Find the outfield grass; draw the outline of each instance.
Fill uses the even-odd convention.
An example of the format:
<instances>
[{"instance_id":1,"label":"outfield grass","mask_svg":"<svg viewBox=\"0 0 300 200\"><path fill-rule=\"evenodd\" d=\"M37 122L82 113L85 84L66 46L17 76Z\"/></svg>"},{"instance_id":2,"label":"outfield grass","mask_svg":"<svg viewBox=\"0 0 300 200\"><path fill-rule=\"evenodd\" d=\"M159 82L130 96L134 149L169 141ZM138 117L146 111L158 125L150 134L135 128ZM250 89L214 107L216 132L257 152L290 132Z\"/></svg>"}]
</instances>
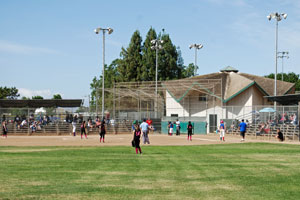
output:
<instances>
[{"instance_id":1,"label":"outfield grass","mask_svg":"<svg viewBox=\"0 0 300 200\"><path fill-rule=\"evenodd\" d=\"M300 199L300 150L299 145L253 143L208 145L196 146L153 146L143 147L144 155L135 155L134 149L130 147L0 147L0 199Z\"/></svg>"}]
</instances>

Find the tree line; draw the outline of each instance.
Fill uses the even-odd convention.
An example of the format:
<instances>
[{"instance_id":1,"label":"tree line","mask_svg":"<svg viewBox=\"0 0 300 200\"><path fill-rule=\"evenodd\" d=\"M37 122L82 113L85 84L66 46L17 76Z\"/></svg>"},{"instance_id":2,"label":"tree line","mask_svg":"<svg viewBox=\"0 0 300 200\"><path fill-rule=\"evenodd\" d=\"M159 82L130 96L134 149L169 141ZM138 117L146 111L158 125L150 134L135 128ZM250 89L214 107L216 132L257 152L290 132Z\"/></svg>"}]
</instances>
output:
<instances>
[{"instance_id":1,"label":"tree line","mask_svg":"<svg viewBox=\"0 0 300 200\"><path fill-rule=\"evenodd\" d=\"M6 87L0 87L0 99L16 99L21 96L20 95L18 92L19 92L17 88L15 87L8 87L4 86ZM52 99L62 99L62 98L60 94L54 94ZM41 96L37 95L38 96L32 96L31 100L32 99L45 99ZM24 100L28 100L31 98L27 97L24 97L24 96L20 99Z\"/></svg>"},{"instance_id":2,"label":"tree line","mask_svg":"<svg viewBox=\"0 0 300 200\"><path fill-rule=\"evenodd\" d=\"M300 91L300 77L299 79L300 74L297 74L293 72L288 72L290 73L283 73L283 74L281 73L277 74L277 80L282 80L283 77L283 81L293 83L295 83L295 89L296 91ZM275 75L276 74L272 73L268 75L265 75L266 79L267 78L275 79Z\"/></svg>"}]
</instances>

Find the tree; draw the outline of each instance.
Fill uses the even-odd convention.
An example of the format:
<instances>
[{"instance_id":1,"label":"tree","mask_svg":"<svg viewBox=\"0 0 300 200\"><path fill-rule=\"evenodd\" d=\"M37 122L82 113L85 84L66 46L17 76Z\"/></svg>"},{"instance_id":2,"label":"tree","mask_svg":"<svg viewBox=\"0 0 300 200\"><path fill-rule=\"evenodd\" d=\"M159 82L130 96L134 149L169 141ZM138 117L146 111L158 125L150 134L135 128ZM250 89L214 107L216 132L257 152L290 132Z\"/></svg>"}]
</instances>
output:
<instances>
[{"instance_id":1,"label":"tree","mask_svg":"<svg viewBox=\"0 0 300 200\"><path fill-rule=\"evenodd\" d=\"M32 99L45 99L41 96L32 96Z\"/></svg>"},{"instance_id":2,"label":"tree","mask_svg":"<svg viewBox=\"0 0 300 200\"><path fill-rule=\"evenodd\" d=\"M141 80L144 81L155 81L156 71L156 54L155 50L151 49L151 45L152 47L153 45L151 42L152 40L157 39L157 35L154 29L151 27L148 32L145 40L143 44L142 53L143 53L142 60L143 60L142 71Z\"/></svg>"},{"instance_id":3,"label":"tree","mask_svg":"<svg viewBox=\"0 0 300 200\"><path fill-rule=\"evenodd\" d=\"M282 80L282 75L283 77L283 81L289 82L291 83L295 83L295 87L296 91L300 91L300 81L299 77L300 75L298 74L293 73L295 72L289 72L288 74L284 73L277 74L277 80ZM266 78L269 78L274 79L275 77L274 73L272 73L268 75L265 75Z\"/></svg>"},{"instance_id":4,"label":"tree","mask_svg":"<svg viewBox=\"0 0 300 200\"><path fill-rule=\"evenodd\" d=\"M158 79L161 81L176 79L178 79L179 69L177 65L178 55L178 53L175 46L172 42L168 34L163 33L163 35L159 34L159 39L163 40L163 49L159 51L159 55L158 74Z\"/></svg>"},{"instance_id":5,"label":"tree","mask_svg":"<svg viewBox=\"0 0 300 200\"><path fill-rule=\"evenodd\" d=\"M121 58L118 69L118 72L120 76L120 80L123 81L138 81L142 80L142 56L141 51L142 53L142 47L141 45L142 39L138 30L134 32L129 45L127 49L122 48L121 54Z\"/></svg>"},{"instance_id":6,"label":"tree","mask_svg":"<svg viewBox=\"0 0 300 200\"><path fill-rule=\"evenodd\" d=\"M30 100L30 98L28 97L23 96L21 99L24 100Z\"/></svg>"},{"instance_id":7,"label":"tree","mask_svg":"<svg viewBox=\"0 0 300 200\"><path fill-rule=\"evenodd\" d=\"M105 65L104 77L105 75L104 84L105 88L111 88L113 87L115 82L119 80L119 75L117 69L117 68L119 65L120 59L115 59L109 66ZM101 102L102 96L102 91L101 93L102 85L102 77L101 75L99 79L98 80L95 76L90 86L91 91L92 89L91 96L91 100L90 102L91 106L91 110L95 110L96 102L96 100L98 100L98 104L101 108L102 104L102 100ZM111 99L114 97L111 94L107 93L105 93L105 107L108 108L112 107ZM96 90L98 90L98 94L97 95Z\"/></svg>"},{"instance_id":8,"label":"tree","mask_svg":"<svg viewBox=\"0 0 300 200\"><path fill-rule=\"evenodd\" d=\"M183 71L183 77L190 77L194 76L195 67L194 63L191 63L186 67L185 68Z\"/></svg>"},{"instance_id":9,"label":"tree","mask_svg":"<svg viewBox=\"0 0 300 200\"><path fill-rule=\"evenodd\" d=\"M15 99L21 95L19 94L18 93L18 89L15 88L17 87L10 87L12 88L4 87L0 87L0 99Z\"/></svg>"},{"instance_id":10,"label":"tree","mask_svg":"<svg viewBox=\"0 0 300 200\"><path fill-rule=\"evenodd\" d=\"M62 99L61 95L59 94L54 94L52 99Z\"/></svg>"}]
</instances>

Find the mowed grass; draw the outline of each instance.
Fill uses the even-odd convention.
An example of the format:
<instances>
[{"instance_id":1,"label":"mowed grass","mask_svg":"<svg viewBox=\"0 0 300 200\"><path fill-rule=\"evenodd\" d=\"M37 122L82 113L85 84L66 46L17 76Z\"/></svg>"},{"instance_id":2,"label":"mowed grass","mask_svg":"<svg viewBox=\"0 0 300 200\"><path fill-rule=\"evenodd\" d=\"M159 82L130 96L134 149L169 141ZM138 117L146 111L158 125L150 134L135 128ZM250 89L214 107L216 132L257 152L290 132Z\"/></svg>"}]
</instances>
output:
<instances>
[{"instance_id":1,"label":"mowed grass","mask_svg":"<svg viewBox=\"0 0 300 200\"><path fill-rule=\"evenodd\" d=\"M199 146L152 146L142 147L144 155L136 155L134 148L128 147L0 147L0 199L300 199L300 150L299 145L255 143L205 145Z\"/></svg>"}]
</instances>

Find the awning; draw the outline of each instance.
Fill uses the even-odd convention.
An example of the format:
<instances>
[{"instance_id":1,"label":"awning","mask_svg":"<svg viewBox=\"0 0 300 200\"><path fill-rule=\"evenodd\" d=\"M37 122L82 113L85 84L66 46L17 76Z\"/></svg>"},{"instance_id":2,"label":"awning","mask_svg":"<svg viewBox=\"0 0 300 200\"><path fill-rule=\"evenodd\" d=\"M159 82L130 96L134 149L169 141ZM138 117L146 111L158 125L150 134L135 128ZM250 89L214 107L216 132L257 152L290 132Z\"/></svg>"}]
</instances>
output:
<instances>
[{"instance_id":1,"label":"awning","mask_svg":"<svg viewBox=\"0 0 300 200\"><path fill-rule=\"evenodd\" d=\"M31 108L50 107L80 107L82 104L82 99L43 99L23 100L19 100L1 99L0 102L0 108L26 108L24 107Z\"/></svg>"},{"instance_id":2,"label":"awning","mask_svg":"<svg viewBox=\"0 0 300 200\"><path fill-rule=\"evenodd\" d=\"M281 104L282 105L298 105L298 104L300 101L300 94L288 94L290 95L276 96L265 96L265 98L267 98L269 100L274 102L275 101Z\"/></svg>"}]
</instances>

